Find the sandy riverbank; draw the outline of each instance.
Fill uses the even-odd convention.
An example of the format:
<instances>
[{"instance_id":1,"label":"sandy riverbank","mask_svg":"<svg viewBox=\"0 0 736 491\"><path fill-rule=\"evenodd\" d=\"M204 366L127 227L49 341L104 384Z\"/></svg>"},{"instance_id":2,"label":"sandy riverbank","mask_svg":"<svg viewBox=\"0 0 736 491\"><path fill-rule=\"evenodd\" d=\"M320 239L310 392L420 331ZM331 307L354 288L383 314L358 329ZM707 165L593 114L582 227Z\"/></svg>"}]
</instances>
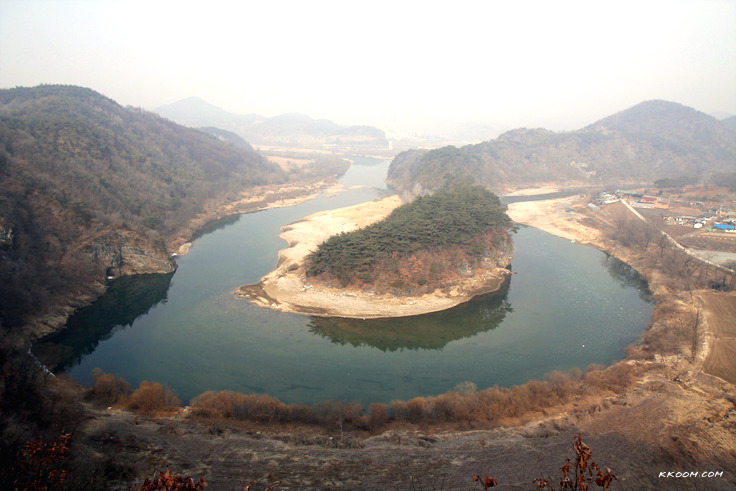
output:
<instances>
[{"instance_id":1,"label":"sandy riverbank","mask_svg":"<svg viewBox=\"0 0 736 491\"><path fill-rule=\"evenodd\" d=\"M444 310L462 303L479 294L498 290L506 280L510 273L502 268L469 278L463 283L447 293L437 290L433 293L420 296L404 296L378 295L372 292L327 287L311 283L304 270L304 257L330 236L338 233L352 231L383 219L402 203L397 195L340 209L317 213L284 227L280 237L289 242L289 247L280 251L278 267L256 284L243 286L236 290L237 295L259 305L281 311L314 315L360 318L394 317L414 315Z\"/></svg>"},{"instance_id":2,"label":"sandy riverbank","mask_svg":"<svg viewBox=\"0 0 736 491\"><path fill-rule=\"evenodd\" d=\"M600 238L599 230L583 225L579 219L579 215L573 207L581 203L581 196L575 196L539 201L517 202L509 205L507 213L515 222L532 227L557 236L578 242L595 244Z\"/></svg>"}]
</instances>

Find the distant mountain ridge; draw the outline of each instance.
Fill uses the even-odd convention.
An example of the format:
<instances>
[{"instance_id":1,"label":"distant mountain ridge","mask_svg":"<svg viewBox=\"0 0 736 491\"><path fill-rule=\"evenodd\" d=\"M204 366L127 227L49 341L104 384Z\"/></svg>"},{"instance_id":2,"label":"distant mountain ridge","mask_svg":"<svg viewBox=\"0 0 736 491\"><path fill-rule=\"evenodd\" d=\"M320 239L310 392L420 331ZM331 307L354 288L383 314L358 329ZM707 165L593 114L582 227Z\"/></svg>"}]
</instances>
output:
<instances>
[{"instance_id":1,"label":"distant mountain ridge","mask_svg":"<svg viewBox=\"0 0 736 491\"><path fill-rule=\"evenodd\" d=\"M422 194L440 188L450 181L469 176L476 182L498 192L511 188L544 183L579 185L637 182L652 182L658 179L685 176L703 176L736 172L736 131L715 118L677 103L656 100L642 103L598 121L579 130L559 133L541 129L517 129L504 133L494 140L461 147L448 147L427 151L412 150L397 155L389 168L388 181L401 192L410 195Z\"/></svg>"},{"instance_id":2,"label":"distant mountain ridge","mask_svg":"<svg viewBox=\"0 0 736 491\"><path fill-rule=\"evenodd\" d=\"M273 117L266 117L255 114L242 115L230 113L197 97L191 97L155 109L155 112L180 124L191 127L215 126L235 133L251 143L258 145L296 145L300 144L325 145L336 144L366 147L386 148L389 144L385 134L381 129L370 126L342 126L327 119L314 119L307 115L296 113L288 113Z\"/></svg>"}]
</instances>

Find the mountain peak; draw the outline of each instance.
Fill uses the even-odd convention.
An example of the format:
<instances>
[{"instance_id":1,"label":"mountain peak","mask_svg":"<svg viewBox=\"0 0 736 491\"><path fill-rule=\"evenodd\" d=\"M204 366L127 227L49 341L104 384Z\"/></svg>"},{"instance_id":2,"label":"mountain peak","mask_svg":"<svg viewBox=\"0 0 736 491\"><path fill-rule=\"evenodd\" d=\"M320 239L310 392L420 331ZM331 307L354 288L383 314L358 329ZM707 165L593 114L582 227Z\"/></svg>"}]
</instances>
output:
<instances>
[{"instance_id":1,"label":"mountain peak","mask_svg":"<svg viewBox=\"0 0 736 491\"><path fill-rule=\"evenodd\" d=\"M614 132L627 134L632 133L654 133L661 134L663 129L671 130L677 129L678 134L687 128L706 124L717 123L716 119L687 106L678 103L661 100L650 100L638 104L632 107L602 119L584 128L583 131Z\"/></svg>"},{"instance_id":2,"label":"mountain peak","mask_svg":"<svg viewBox=\"0 0 736 491\"><path fill-rule=\"evenodd\" d=\"M199 97L192 96L167 105L161 106L155 109L155 111L165 117L184 124L188 124L192 118L192 115L197 115L197 119L202 119L210 121L224 117L231 117L232 115L223 109L212 104Z\"/></svg>"}]
</instances>

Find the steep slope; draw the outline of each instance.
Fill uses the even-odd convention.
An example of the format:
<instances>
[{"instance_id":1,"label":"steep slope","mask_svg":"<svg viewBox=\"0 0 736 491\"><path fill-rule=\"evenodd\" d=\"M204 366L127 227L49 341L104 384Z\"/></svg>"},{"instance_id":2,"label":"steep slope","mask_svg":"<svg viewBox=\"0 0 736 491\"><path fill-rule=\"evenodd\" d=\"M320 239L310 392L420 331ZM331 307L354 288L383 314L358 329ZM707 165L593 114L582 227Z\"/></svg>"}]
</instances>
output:
<instances>
[{"instance_id":1,"label":"steep slope","mask_svg":"<svg viewBox=\"0 0 736 491\"><path fill-rule=\"evenodd\" d=\"M31 311L35 316L52 311L60 304L77 303L99 291L106 275L172 271L173 267L164 241L210 204L232 197L245 187L286 180L281 171L250 148L235 146L138 109L125 108L92 90L73 86L42 86L0 90L0 283L0 324L7 326L23 325Z\"/></svg>"},{"instance_id":2,"label":"steep slope","mask_svg":"<svg viewBox=\"0 0 736 491\"><path fill-rule=\"evenodd\" d=\"M417 194L441 187L446 181L469 175L482 184L496 190L546 182L562 184L596 184L638 182L652 182L658 179L688 175L706 178L712 174L736 172L736 132L712 117L676 103L661 101L649 101L601 120L578 131L557 133L541 129L520 129L509 131L494 140L460 148L449 147L431 151L412 151L397 155L389 170L389 182L404 193Z\"/></svg>"}]
</instances>

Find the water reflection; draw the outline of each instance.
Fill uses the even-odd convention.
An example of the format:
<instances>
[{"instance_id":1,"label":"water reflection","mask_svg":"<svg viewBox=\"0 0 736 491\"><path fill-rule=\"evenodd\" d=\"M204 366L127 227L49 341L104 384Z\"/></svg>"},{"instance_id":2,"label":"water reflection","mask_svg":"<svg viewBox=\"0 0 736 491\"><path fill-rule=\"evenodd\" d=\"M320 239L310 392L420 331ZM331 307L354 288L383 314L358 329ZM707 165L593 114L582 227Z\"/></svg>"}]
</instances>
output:
<instances>
[{"instance_id":1,"label":"water reflection","mask_svg":"<svg viewBox=\"0 0 736 491\"><path fill-rule=\"evenodd\" d=\"M241 216L240 214L232 214L207 223L195 231L190 241L191 242L203 236L236 223L240 220Z\"/></svg>"},{"instance_id":2,"label":"water reflection","mask_svg":"<svg viewBox=\"0 0 736 491\"><path fill-rule=\"evenodd\" d=\"M507 313L514 312L507 298L511 281L507 281L499 292L479 296L461 305L441 312L416 316L385 319L370 319L364 320L340 318L313 318L308 325L309 331L340 345L350 344L355 347L366 346L377 348L382 351L425 350L441 350L451 341L474 336L480 333L494 329L502 323Z\"/></svg>"},{"instance_id":3,"label":"water reflection","mask_svg":"<svg viewBox=\"0 0 736 491\"><path fill-rule=\"evenodd\" d=\"M614 280L620 284L622 288L634 288L639 291L639 297L647 303L651 303L653 299L647 283L634 268L618 259L606 254L602 262L606 270Z\"/></svg>"},{"instance_id":4,"label":"water reflection","mask_svg":"<svg viewBox=\"0 0 736 491\"><path fill-rule=\"evenodd\" d=\"M167 274L152 274L120 277L111 282L107 292L90 306L80 310L71 316L64 329L48 336L34 344L33 351L39 360L52 370L65 369L79 363L84 356L93 352L101 342L112 337L118 330L130 327L137 318L146 314L156 305L167 301L167 294L174 273Z\"/></svg>"}]
</instances>

